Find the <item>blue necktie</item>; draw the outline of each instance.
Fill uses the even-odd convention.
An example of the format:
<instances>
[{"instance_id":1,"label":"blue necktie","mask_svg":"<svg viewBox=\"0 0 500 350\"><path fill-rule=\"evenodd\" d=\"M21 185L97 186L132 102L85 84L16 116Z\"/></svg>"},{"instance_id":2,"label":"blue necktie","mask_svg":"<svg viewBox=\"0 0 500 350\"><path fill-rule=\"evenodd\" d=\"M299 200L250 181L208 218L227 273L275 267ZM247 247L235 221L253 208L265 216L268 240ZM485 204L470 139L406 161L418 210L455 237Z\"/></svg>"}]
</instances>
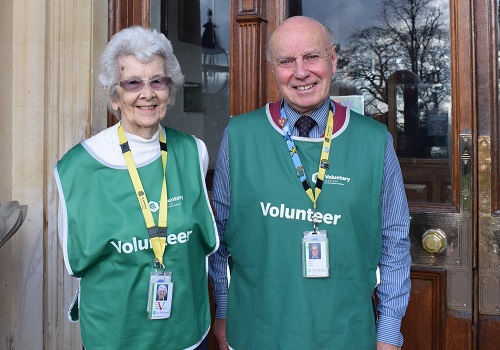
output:
<instances>
[{"instance_id":1,"label":"blue necktie","mask_svg":"<svg viewBox=\"0 0 500 350\"><path fill-rule=\"evenodd\" d=\"M316 123L312 117L308 116L301 116L297 121L294 126L298 129L299 133L299 136L303 137L307 137L308 136L310 131L316 124Z\"/></svg>"}]
</instances>

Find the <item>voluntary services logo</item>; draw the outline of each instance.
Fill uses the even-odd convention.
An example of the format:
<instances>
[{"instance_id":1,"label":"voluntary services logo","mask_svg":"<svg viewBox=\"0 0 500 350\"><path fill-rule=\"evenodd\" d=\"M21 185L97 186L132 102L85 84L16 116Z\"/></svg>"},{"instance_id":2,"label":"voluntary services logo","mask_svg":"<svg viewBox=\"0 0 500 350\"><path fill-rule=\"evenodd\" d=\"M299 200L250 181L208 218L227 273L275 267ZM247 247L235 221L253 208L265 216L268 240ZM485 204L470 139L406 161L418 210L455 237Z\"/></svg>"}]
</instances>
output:
<instances>
[{"instance_id":1,"label":"voluntary services logo","mask_svg":"<svg viewBox=\"0 0 500 350\"><path fill-rule=\"evenodd\" d=\"M183 201L183 197L182 195L180 196L176 196L168 199L168 206L169 208L181 205ZM158 202L153 201L149 201L149 205L151 212L156 212L158 211L160 207Z\"/></svg>"},{"instance_id":2,"label":"voluntary services logo","mask_svg":"<svg viewBox=\"0 0 500 350\"><path fill-rule=\"evenodd\" d=\"M337 185L344 186L348 184L352 178L339 175L333 175L325 174L325 178L323 182L323 185ZM316 182L318 173L317 172L313 174L312 173L311 179L315 184Z\"/></svg>"}]
</instances>

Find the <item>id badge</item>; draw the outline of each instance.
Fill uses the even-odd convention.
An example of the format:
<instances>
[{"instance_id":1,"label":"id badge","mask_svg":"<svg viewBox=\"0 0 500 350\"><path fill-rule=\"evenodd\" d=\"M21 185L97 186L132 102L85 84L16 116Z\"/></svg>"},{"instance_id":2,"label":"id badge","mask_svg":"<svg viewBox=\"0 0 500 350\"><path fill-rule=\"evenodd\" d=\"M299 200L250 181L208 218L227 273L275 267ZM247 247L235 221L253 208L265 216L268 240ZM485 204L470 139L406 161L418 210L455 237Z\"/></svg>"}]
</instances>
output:
<instances>
[{"instance_id":1,"label":"id badge","mask_svg":"<svg viewBox=\"0 0 500 350\"><path fill-rule=\"evenodd\" d=\"M153 272L150 277L149 285L148 298L147 311L149 319L165 319L170 317L171 313L173 290L173 281L170 272L159 273Z\"/></svg>"},{"instance_id":2,"label":"id badge","mask_svg":"<svg viewBox=\"0 0 500 350\"><path fill-rule=\"evenodd\" d=\"M326 230L320 230L316 231L305 231L302 241L302 255L303 277L308 278L320 278L329 277L329 252L328 239L326 234Z\"/></svg>"}]
</instances>

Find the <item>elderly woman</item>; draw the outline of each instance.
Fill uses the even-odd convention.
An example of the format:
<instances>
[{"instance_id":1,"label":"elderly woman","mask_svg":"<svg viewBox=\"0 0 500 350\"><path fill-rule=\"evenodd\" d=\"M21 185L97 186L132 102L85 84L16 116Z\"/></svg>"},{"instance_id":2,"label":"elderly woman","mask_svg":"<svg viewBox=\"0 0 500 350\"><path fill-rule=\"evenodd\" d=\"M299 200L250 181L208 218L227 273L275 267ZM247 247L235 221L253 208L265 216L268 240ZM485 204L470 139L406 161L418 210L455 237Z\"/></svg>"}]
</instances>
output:
<instances>
[{"instance_id":1,"label":"elderly woman","mask_svg":"<svg viewBox=\"0 0 500 350\"><path fill-rule=\"evenodd\" d=\"M67 152L55 166L55 175L60 196L59 234L67 270L72 275L80 279L78 306L72 305L69 318L79 319L83 344L88 349L206 349L206 338L210 325L210 315L207 282L207 257L217 249L218 243L214 221L204 182L208 161L206 146L199 139L160 125L175 97L176 92L183 82L183 76L169 40L155 31L133 26L113 36L102 55L100 81L109 98L109 108L120 120L117 124L80 143ZM154 292L167 286L168 294L165 301L157 301Z\"/></svg>"}]
</instances>

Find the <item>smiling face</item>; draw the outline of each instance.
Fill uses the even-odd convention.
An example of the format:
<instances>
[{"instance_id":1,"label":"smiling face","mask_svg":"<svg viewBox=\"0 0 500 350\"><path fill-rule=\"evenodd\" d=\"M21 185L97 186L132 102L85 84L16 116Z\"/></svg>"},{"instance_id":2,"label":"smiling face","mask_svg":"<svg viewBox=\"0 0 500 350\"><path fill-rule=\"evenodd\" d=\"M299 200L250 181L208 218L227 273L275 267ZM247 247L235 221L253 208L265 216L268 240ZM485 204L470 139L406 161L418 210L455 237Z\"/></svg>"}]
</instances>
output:
<instances>
[{"instance_id":1,"label":"smiling face","mask_svg":"<svg viewBox=\"0 0 500 350\"><path fill-rule=\"evenodd\" d=\"M127 92L118 84L116 98L112 103L113 109L120 110L121 122L123 127L126 132L149 139L153 136L158 129L160 121L165 117L168 102L170 96L168 87L164 90L153 90L147 82L140 92ZM118 62L120 66L121 74L121 81L132 79L141 80L145 82L149 81L154 78L164 77L164 59L160 56L155 56L149 63L143 63L134 56L129 55L118 58Z\"/></svg>"},{"instance_id":2,"label":"smiling face","mask_svg":"<svg viewBox=\"0 0 500 350\"><path fill-rule=\"evenodd\" d=\"M161 288L159 289L158 290L158 299L165 299L166 293L166 289L162 288Z\"/></svg>"},{"instance_id":3,"label":"smiling face","mask_svg":"<svg viewBox=\"0 0 500 350\"><path fill-rule=\"evenodd\" d=\"M318 257L319 251L319 249L317 245L312 245L311 250L312 256L314 257Z\"/></svg>"},{"instance_id":4,"label":"smiling face","mask_svg":"<svg viewBox=\"0 0 500 350\"><path fill-rule=\"evenodd\" d=\"M304 17L292 17L281 24L275 31L271 37L269 47L270 58L273 65L273 71L277 86L282 96L288 104L303 115L309 115L313 111L321 106L329 96L331 80L336 68L336 53L330 42L328 32L317 21Z\"/></svg>"}]
</instances>

